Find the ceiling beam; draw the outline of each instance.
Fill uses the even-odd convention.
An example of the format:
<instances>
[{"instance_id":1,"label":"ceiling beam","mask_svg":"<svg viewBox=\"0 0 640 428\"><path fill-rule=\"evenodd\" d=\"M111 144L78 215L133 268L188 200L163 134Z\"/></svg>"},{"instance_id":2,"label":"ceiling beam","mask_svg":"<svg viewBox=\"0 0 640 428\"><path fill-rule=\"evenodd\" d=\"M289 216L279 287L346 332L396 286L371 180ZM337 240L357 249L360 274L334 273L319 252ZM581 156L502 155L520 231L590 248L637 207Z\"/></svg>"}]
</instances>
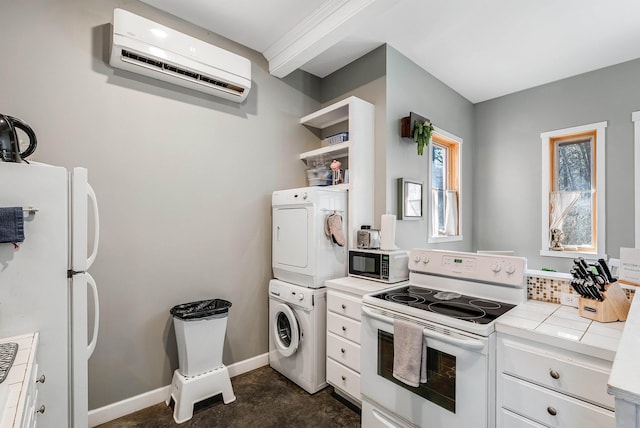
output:
<instances>
[{"instance_id":1,"label":"ceiling beam","mask_svg":"<svg viewBox=\"0 0 640 428\"><path fill-rule=\"evenodd\" d=\"M312 14L298 24L262 53L269 63L269 73L277 77L283 78L360 28L368 23L372 18L395 5L402 0L327 0Z\"/></svg>"}]
</instances>

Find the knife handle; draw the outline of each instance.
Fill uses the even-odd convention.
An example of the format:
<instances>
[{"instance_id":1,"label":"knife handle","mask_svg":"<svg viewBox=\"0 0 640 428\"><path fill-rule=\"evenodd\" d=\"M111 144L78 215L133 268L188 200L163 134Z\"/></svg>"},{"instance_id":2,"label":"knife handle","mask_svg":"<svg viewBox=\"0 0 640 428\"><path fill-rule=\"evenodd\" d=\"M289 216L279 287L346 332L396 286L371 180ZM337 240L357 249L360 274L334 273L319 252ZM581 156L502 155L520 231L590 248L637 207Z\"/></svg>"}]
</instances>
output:
<instances>
[{"instance_id":1,"label":"knife handle","mask_svg":"<svg viewBox=\"0 0 640 428\"><path fill-rule=\"evenodd\" d=\"M577 273L578 274L578 278L585 279L585 280L589 278L589 274L587 270L584 267L578 258L577 258L575 259L574 260L574 269Z\"/></svg>"},{"instance_id":2,"label":"knife handle","mask_svg":"<svg viewBox=\"0 0 640 428\"><path fill-rule=\"evenodd\" d=\"M597 281L600 286L600 291L607 291L605 290L605 286L608 282L609 284L609 279L604 270L601 263L598 261L594 263L594 267L595 267L598 273L597 278L596 276Z\"/></svg>"},{"instance_id":3,"label":"knife handle","mask_svg":"<svg viewBox=\"0 0 640 428\"><path fill-rule=\"evenodd\" d=\"M578 295L581 295L581 293L578 289L576 284L574 280L573 279L570 283L571 286Z\"/></svg>"},{"instance_id":4,"label":"knife handle","mask_svg":"<svg viewBox=\"0 0 640 428\"><path fill-rule=\"evenodd\" d=\"M589 274L590 270L589 266L583 257L580 257L578 258L579 264L586 273Z\"/></svg>"},{"instance_id":5,"label":"knife handle","mask_svg":"<svg viewBox=\"0 0 640 428\"><path fill-rule=\"evenodd\" d=\"M598 261L602 268L608 280L608 282L616 282L618 278L613 277L609 268L605 260L603 259L599 259Z\"/></svg>"}]
</instances>

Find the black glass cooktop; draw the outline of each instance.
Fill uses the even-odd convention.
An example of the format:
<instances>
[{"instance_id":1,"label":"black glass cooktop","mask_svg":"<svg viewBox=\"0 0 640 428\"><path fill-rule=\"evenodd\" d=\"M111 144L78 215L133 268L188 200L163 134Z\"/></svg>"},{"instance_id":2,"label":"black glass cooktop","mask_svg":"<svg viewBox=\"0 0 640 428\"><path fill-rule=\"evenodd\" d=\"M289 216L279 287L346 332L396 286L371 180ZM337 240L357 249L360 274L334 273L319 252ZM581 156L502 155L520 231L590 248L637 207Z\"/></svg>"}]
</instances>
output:
<instances>
[{"instance_id":1,"label":"black glass cooktop","mask_svg":"<svg viewBox=\"0 0 640 428\"><path fill-rule=\"evenodd\" d=\"M395 303L412 307L479 324L488 324L514 307L514 305L486 299L464 295L454 292L437 290L421 287L408 286L389 290L373 295L373 297Z\"/></svg>"}]
</instances>

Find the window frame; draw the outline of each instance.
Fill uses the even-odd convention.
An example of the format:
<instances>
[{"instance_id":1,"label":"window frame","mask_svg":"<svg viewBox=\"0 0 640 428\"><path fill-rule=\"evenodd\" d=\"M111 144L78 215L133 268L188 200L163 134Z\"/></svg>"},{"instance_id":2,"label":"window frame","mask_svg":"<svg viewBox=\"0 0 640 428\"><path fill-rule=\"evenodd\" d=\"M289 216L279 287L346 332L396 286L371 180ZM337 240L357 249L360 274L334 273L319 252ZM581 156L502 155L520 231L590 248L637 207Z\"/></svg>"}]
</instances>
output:
<instances>
[{"instance_id":1,"label":"window frame","mask_svg":"<svg viewBox=\"0 0 640 428\"><path fill-rule=\"evenodd\" d=\"M429 214L427 224L428 236L427 243L434 243L463 241L462 221L463 217L462 190L463 186L461 162L462 156L463 139L435 126L430 142L432 146L438 138L446 141L437 141L438 145L457 148L455 155L449 155L448 166L449 173L447 177L448 187L452 186L451 177L453 174L457 175L457 186L452 188L458 191L458 231L457 235L447 236L434 236L432 213L432 200L431 196L427 197ZM430 196L433 187L432 178L432 165L433 161L432 154L432 147L428 147L428 165L429 163L427 189Z\"/></svg>"},{"instance_id":2,"label":"window frame","mask_svg":"<svg viewBox=\"0 0 640 428\"><path fill-rule=\"evenodd\" d=\"M607 121L540 133L542 152L541 220L541 245L540 256L566 258L584 257L593 258L606 258L605 249L606 228L605 165L605 154ZM549 249L550 193L554 187L552 181L555 176L555 167L551 165L555 161L554 142L560 140L568 140L574 137L588 136L592 132L594 136L592 153L595 158L595 170L592 174L595 178L593 185L595 189L595 197L593 201L595 208L591 213L595 220L592 224L592 228L596 227L594 236L595 244L593 251L554 251Z\"/></svg>"},{"instance_id":3,"label":"window frame","mask_svg":"<svg viewBox=\"0 0 640 428\"><path fill-rule=\"evenodd\" d=\"M634 205L635 229L635 247L640 249L640 111L636 111L632 113L632 121L634 124L634 183L635 201Z\"/></svg>"}]
</instances>

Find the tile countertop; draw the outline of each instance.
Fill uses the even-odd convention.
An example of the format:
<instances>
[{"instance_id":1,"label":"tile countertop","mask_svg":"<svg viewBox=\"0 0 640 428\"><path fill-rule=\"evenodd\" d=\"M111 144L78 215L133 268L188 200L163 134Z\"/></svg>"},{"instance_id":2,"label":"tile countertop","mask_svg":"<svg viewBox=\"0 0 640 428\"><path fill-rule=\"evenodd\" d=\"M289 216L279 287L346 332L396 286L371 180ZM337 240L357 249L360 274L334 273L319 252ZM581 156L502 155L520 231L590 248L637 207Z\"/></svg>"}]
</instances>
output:
<instances>
[{"instance_id":1,"label":"tile countertop","mask_svg":"<svg viewBox=\"0 0 640 428\"><path fill-rule=\"evenodd\" d=\"M610 376L608 392L618 398L634 404L640 407L640 364L638 364L638 355L640 355L640 297L638 296L640 293L636 292L633 299L626 323L627 327L623 333Z\"/></svg>"},{"instance_id":2,"label":"tile countertop","mask_svg":"<svg viewBox=\"0 0 640 428\"><path fill-rule=\"evenodd\" d=\"M391 284L376 281L353 277L344 277L326 281L325 284L328 290L335 290L349 293L360 296L364 296L366 294L376 292L388 288L400 286L407 283L407 281Z\"/></svg>"},{"instance_id":3,"label":"tile countertop","mask_svg":"<svg viewBox=\"0 0 640 428\"><path fill-rule=\"evenodd\" d=\"M17 411L27 366L31 352L31 348L33 344L35 333L28 334L0 339L0 343L14 342L18 344L18 350L12 366L5 380L0 386L2 388L6 388L6 395L4 401L0 407L0 427L9 427L13 426Z\"/></svg>"},{"instance_id":4,"label":"tile countertop","mask_svg":"<svg viewBox=\"0 0 640 428\"><path fill-rule=\"evenodd\" d=\"M496 331L506 333L544 343L568 350L604 359L613 362L626 322L602 323L578 316L578 308L534 300L530 300L518 306L496 320ZM638 316L640 321L640 307ZM640 375L640 366L637 371ZM640 391L640 381L638 387Z\"/></svg>"}]
</instances>

